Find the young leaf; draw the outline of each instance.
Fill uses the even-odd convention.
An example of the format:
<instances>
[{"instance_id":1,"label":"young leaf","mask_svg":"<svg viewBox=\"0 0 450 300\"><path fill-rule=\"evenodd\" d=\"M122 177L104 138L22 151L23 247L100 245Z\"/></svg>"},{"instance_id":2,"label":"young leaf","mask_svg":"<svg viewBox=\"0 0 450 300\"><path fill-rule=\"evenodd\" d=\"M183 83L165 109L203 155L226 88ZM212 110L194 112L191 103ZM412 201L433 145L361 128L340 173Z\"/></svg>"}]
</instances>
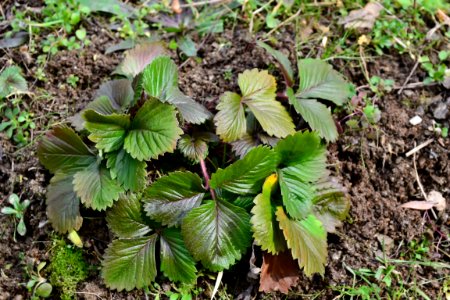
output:
<instances>
[{"instance_id":1,"label":"young leaf","mask_svg":"<svg viewBox=\"0 0 450 300\"><path fill-rule=\"evenodd\" d=\"M144 69L143 74L143 79L142 84L145 91L148 95L162 100L166 100L168 98L166 96L170 88L177 87L178 83L178 69L175 63L169 57L165 56L161 56L156 58Z\"/></svg>"},{"instance_id":2,"label":"young leaf","mask_svg":"<svg viewBox=\"0 0 450 300\"><path fill-rule=\"evenodd\" d=\"M126 79L120 79L108 81L102 84L96 92L94 98L96 99L100 97L107 96L110 100L112 105L115 109L119 111L123 111L132 101L134 96L134 92L130 80ZM98 111L96 112L103 113Z\"/></svg>"},{"instance_id":3,"label":"young leaf","mask_svg":"<svg viewBox=\"0 0 450 300\"><path fill-rule=\"evenodd\" d=\"M243 159L236 162L224 169L218 169L217 172L212 175L210 184L213 189L221 188L234 193L241 194L255 194L259 192L261 188L263 180L274 171L279 161L278 155L272 150L267 147L260 146L251 150Z\"/></svg>"},{"instance_id":4,"label":"young leaf","mask_svg":"<svg viewBox=\"0 0 450 300\"><path fill-rule=\"evenodd\" d=\"M97 210L103 210L110 206L119 198L119 194L124 190L111 178L110 173L105 167L95 162L83 170L75 173L73 183L75 191L80 198L82 203L91 208Z\"/></svg>"},{"instance_id":5,"label":"young leaf","mask_svg":"<svg viewBox=\"0 0 450 300\"><path fill-rule=\"evenodd\" d=\"M116 108L114 108L112 103L110 99L106 96L100 96L100 97L89 103L83 110L71 117L69 119L73 127L78 131L84 130L84 124L85 122L82 116L85 110L93 110L100 114L107 115L119 112Z\"/></svg>"},{"instance_id":6,"label":"young leaf","mask_svg":"<svg viewBox=\"0 0 450 300\"><path fill-rule=\"evenodd\" d=\"M215 124L217 128L217 133L221 138L225 142L231 142L241 138L245 134L246 130L246 121L244 108L241 102L241 98L238 94L229 92L225 92L221 97L218 105L217 106L218 113L216 115L214 119Z\"/></svg>"},{"instance_id":7,"label":"young leaf","mask_svg":"<svg viewBox=\"0 0 450 300\"><path fill-rule=\"evenodd\" d=\"M103 115L98 113L93 110L88 110L83 113L83 117L85 121L85 128L92 133L87 137L96 144L96 148L109 152L117 150L122 147L126 133L130 125L130 119L129 115L121 114Z\"/></svg>"},{"instance_id":8,"label":"young leaf","mask_svg":"<svg viewBox=\"0 0 450 300\"><path fill-rule=\"evenodd\" d=\"M187 213L194 208L199 206L203 198L205 190L202 186L201 178L196 174L189 172L173 172L166 176L160 178L144 191L143 199L145 210L150 218L168 226L178 226Z\"/></svg>"},{"instance_id":9,"label":"young leaf","mask_svg":"<svg viewBox=\"0 0 450 300\"><path fill-rule=\"evenodd\" d=\"M47 213L49 220L54 228L61 233L66 233L72 230L80 230L83 220L80 214L79 207L80 201L73 189L73 175L68 175L60 173L56 173L52 178L47 189L47 198L46 202L47 206Z\"/></svg>"},{"instance_id":10,"label":"young leaf","mask_svg":"<svg viewBox=\"0 0 450 300\"><path fill-rule=\"evenodd\" d=\"M287 86L292 86L294 82L294 74L291 63L290 62L288 58L281 52L272 48L272 47L265 43L261 41L257 41L257 45L263 48L271 55L277 60L281 67L281 70L286 81Z\"/></svg>"},{"instance_id":11,"label":"young leaf","mask_svg":"<svg viewBox=\"0 0 450 300\"><path fill-rule=\"evenodd\" d=\"M170 105L159 102L156 98L151 98L140 108L132 121L129 132L125 138L124 149L134 158L141 160L148 160L152 158L156 158L166 152L173 152L179 137L183 132L179 127L174 108Z\"/></svg>"},{"instance_id":12,"label":"young leaf","mask_svg":"<svg viewBox=\"0 0 450 300\"><path fill-rule=\"evenodd\" d=\"M183 221L182 226L182 234L187 248L196 260L200 260L204 266L213 271L221 271L230 267L235 261L240 259L242 255L251 242L250 223L250 218L247 212L241 208L223 200L208 201L204 204L190 211Z\"/></svg>"},{"instance_id":13,"label":"young leaf","mask_svg":"<svg viewBox=\"0 0 450 300\"><path fill-rule=\"evenodd\" d=\"M243 96L241 101L247 105L263 128L268 134L278 137L284 137L295 132L295 127L290 116L280 102L275 100L276 84L275 78L266 71L259 71L256 69L244 71L238 78L238 84L241 90Z\"/></svg>"},{"instance_id":14,"label":"young leaf","mask_svg":"<svg viewBox=\"0 0 450 300\"><path fill-rule=\"evenodd\" d=\"M194 260L186 248L181 234L179 229L170 228L162 231L160 240L161 250L161 270L171 281L179 281L185 283L193 283L196 278L196 269Z\"/></svg>"},{"instance_id":15,"label":"young leaf","mask_svg":"<svg viewBox=\"0 0 450 300\"><path fill-rule=\"evenodd\" d=\"M296 98L301 99L322 99L331 101L338 105L343 105L346 100L350 97L352 93L349 85L342 76L337 71L333 70L332 66L322 60L314 59L303 59L298 62L299 75L300 79L299 90L297 91Z\"/></svg>"},{"instance_id":16,"label":"young leaf","mask_svg":"<svg viewBox=\"0 0 450 300\"><path fill-rule=\"evenodd\" d=\"M107 166L110 170L112 178L117 180L127 190L131 190L132 192L136 192L141 190L145 187L147 171L146 170L146 162L135 159L123 149L116 152L108 153L107 158Z\"/></svg>"},{"instance_id":17,"label":"young leaf","mask_svg":"<svg viewBox=\"0 0 450 300\"><path fill-rule=\"evenodd\" d=\"M189 123L196 124L200 124L211 118L212 114L202 105L184 94L175 86L168 89L165 98L161 101L167 102L173 105L177 108L181 115L184 120Z\"/></svg>"},{"instance_id":18,"label":"young leaf","mask_svg":"<svg viewBox=\"0 0 450 300\"><path fill-rule=\"evenodd\" d=\"M66 172L70 172L83 169L96 161L96 156L91 151L83 142L79 136L70 128L63 125L54 127L45 137L43 137L38 147L37 153L40 161L47 169L54 173L59 170Z\"/></svg>"},{"instance_id":19,"label":"young leaf","mask_svg":"<svg viewBox=\"0 0 450 300\"><path fill-rule=\"evenodd\" d=\"M327 234L320 221L315 216L310 214L306 219L300 221L289 219L282 207L278 207L276 213L277 219L286 239L288 247L291 251L293 258L298 260L300 268L304 268L304 271L307 276L311 276L314 273L324 274L327 255Z\"/></svg>"},{"instance_id":20,"label":"young leaf","mask_svg":"<svg viewBox=\"0 0 450 300\"><path fill-rule=\"evenodd\" d=\"M129 195L123 195L116 203L111 210L107 212L106 220L107 220L109 228L120 238L136 238L141 237L150 232L151 230L147 224L145 223L141 213L141 207L140 202L135 195L131 194Z\"/></svg>"},{"instance_id":21,"label":"young leaf","mask_svg":"<svg viewBox=\"0 0 450 300\"><path fill-rule=\"evenodd\" d=\"M206 141L200 137L196 137L185 134L178 140L178 148L183 155L188 158L193 162L197 163L201 160L203 160L207 157L208 153L208 145Z\"/></svg>"},{"instance_id":22,"label":"young leaf","mask_svg":"<svg viewBox=\"0 0 450 300\"><path fill-rule=\"evenodd\" d=\"M143 237L139 238L114 240L106 249L102 263L102 277L109 288L120 291L125 290L129 291L135 288L143 288L148 286L155 278L157 274L157 270L155 254L156 250L156 243L158 239L158 235L154 234L148 237Z\"/></svg>"}]
</instances>

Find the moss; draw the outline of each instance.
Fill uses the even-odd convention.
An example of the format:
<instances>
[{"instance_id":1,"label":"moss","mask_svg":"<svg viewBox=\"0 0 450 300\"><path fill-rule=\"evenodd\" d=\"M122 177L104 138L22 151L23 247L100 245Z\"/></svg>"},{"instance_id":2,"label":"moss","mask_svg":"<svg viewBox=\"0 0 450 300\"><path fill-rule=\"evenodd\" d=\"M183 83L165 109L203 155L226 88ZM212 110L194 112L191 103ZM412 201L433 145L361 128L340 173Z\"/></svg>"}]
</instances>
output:
<instances>
[{"instance_id":1,"label":"moss","mask_svg":"<svg viewBox=\"0 0 450 300\"><path fill-rule=\"evenodd\" d=\"M52 285L60 291L61 295L61 299L65 300L68 299L72 299L76 291L77 284L87 278L88 274L88 265L84 259L82 254L82 250L68 245L63 240L54 240L54 247L52 251L52 256L49 268L50 274L49 278Z\"/></svg>"}]
</instances>

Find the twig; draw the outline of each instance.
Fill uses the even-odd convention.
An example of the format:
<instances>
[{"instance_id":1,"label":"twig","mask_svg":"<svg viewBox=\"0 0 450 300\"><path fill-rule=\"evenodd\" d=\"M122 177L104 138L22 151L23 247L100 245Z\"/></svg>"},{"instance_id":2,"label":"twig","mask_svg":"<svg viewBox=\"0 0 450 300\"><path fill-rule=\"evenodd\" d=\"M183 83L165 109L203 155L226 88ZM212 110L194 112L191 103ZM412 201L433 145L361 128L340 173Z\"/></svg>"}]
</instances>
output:
<instances>
[{"instance_id":1,"label":"twig","mask_svg":"<svg viewBox=\"0 0 450 300\"><path fill-rule=\"evenodd\" d=\"M294 15L290 16L290 17L279 24L274 28L266 34L265 34L264 38L266 38L283 26L288 23L292 20L298 17L301 11L301 9L299 9Z\"/></svg>"},{"instance_id":2,"label":"twig","mask_svg":"<svg viewBox=\"0 0 450 300\"><path fill-rule=\"evenodd\" d=\"M230 2L230 0L209 0L205 1L202 1L190 3L185 4L181 4L180 7L181 8L193 7L197 6L208 5L218 4L222 2L224 2L223 4Z\"/></svg>"},{"instance_id":3,"label":"twig","mask_svg":"<svg viewBox=\"0 0 450 300\"><path fill-rule=\"evenodd\" d=\"M417 146L416 146L412 149L406 153L406 157L408 157L414 154L423 148L427 146L433 142L434 140L435 139L430 139L428 140Z\"/></svg>"},{"instance_id":4,"label":"twig","mask_svg":"<svg viewBox=\"0 0 450 300\"><path fill-rule=\"evenodd\" d=\"M400 95L403 91L408 83L412 76L415 72L419 64L419 57L416 62L408 76L403 84L399 90L397 94Z\"/></svg>"}]
</instances>

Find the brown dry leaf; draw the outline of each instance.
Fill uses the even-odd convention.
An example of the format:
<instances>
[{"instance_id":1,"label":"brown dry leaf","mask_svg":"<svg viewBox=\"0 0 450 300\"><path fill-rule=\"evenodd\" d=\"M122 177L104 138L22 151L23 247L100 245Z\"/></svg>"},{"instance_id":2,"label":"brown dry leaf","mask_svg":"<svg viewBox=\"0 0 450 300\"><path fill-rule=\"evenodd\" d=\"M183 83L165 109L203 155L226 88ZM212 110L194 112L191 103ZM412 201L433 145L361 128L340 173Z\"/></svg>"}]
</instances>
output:
<instances>
[{"instance_id":1,"label":"brown dry leaf","mask_svg":"<svg viewBox=\"0 0 450 300\"><path fill-rule=\"evenodd\" d=\"M182 12L181 6L180 5L179 0L173 0L171 6L173 12L177 14L181 14Z\"/></svg>"},{"instance_id":2,"label":"brown dry leaf","mask_svg":"<svg viewBox=\"0 0 450 300\"><path fill-rule=\"evenodd\" d=\"M436 12L436 15L439 20L442 24L446 24L446 25L450 26L450 18L445 12L440 9L439 8Z\"/></svg>"},{"instance_id":3,"label":"brown dry leaf","mask_svg":"<svg viewBox=\"0 0 450 300\"><path fill-rule=\"evenodd\" d=\"M401 205L400 207L405 208L409 208L419 210L427 210L433 208L434 204L434 203L426 201L411 201Z\"/></svg>"},{"instance_id":4,"label":"brown dry leaf","mask_svg":"<svg viewBox=\"0 0 450 300\"><path fill-rule=\"evenodd\" d=\"M292 257L290 251L279 252L277 256L263 251L263 263L261 269L260 284L259 291L268 292L280 291L282 293L287 294L291 286L296 285L299 279L299 269L298 264Z\"/></svg>"},{"instance_id":5,"label":"brown dry leaf","mask_svg":"<svg viewBox=\"0 0 450 300\"><path fill-rule=\"evenodd\" d=\"M364 8L356 10L351 11L349 15L338 22L339 24L343 24L345 28L364 29L372 29L376 20L378 17L383 7L381 4L374 2L369 2Z\"/></svg>"},{"instance_id":6,"label":"brown dry leaf","mask_svg":"<svg viewBox=\"0 0 450 300\"><path fill-rule=\"evenodd\" d=\"M431 202L436 209L436 210L440 211L444 211L446 208L446 200L442 195L440 192L432 190L428 195L428 197L427 201Z\"/></svg>"}]
</instances>

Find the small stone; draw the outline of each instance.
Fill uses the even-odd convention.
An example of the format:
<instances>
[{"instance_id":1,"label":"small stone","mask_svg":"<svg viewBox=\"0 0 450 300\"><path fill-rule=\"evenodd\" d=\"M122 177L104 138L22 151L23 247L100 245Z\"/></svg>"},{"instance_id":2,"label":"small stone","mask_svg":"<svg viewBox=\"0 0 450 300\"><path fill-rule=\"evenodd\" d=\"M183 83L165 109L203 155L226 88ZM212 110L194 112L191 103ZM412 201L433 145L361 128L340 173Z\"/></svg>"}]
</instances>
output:
<instances>
[{"instance_id":1,"label":"small stone","mask_svg":"<svg viewBox=\"0 0 450 300\"><path fill-rule=\"evenodd\" d=\"M446 119L447 115L449 111L449 110L446 104L444 103L439 103L435 109L433 111L433 115L435 119L441 120Z\"/></svg>"},{"instance_id":2,"label":"small stone","mask_svg":"<svg viewBox=\"0 0 450 300\"><path fill-rule=\"evenodd\" d=\"M422 118L419 116L417 115L415 116L409 120L409 123L414 126L415 126L421 123L422 122Z\"/></svg>"},{"instance_id":3,"label":"small stone","mask_svg":"<svg viewBox=\"0 0 450 300\"><path fill-rule=\"evenodd\" d=\"M418 108L417 106L416 113L417 115L422 116L424 115L425 111L423 106L419 106Z\"/></svg>"},{"instance_id":4,"label":"small stone","mask_svg":"<svg viewBox=\"0 0 450 300\"><path fill-rule=\"evenodd\" d=\"M380 244L381 248L385 250L387 252L385 253L390 253L394 246L394 240L388 236L381 234L376 234L375 236Z\"/></svg>"}]
</instances>

